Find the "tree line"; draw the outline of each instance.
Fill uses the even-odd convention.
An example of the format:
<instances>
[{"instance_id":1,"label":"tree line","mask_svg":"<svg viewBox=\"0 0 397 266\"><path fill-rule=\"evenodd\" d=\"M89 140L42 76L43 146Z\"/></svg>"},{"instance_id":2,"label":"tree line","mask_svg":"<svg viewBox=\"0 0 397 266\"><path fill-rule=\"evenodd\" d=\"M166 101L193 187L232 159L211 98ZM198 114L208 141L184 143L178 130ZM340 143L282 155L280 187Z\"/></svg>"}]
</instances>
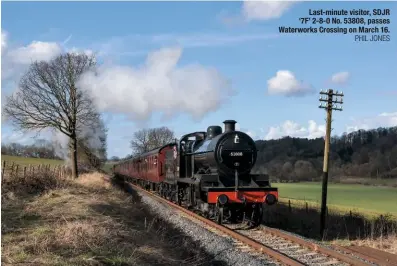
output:
<instances>
[{"instance_id":1,"label":"tree line","mask_svg":"<svg viewBox=\"0 0 397 266\"><path fill-rule=\"evenodd\" d=\"M381 128L369 130L360 130L339 136L332 136L330 146L330 165L329 174L331 178L352 177L391 178L397 178L397 127L392 127L388 128ZM291 181L299 181L318 180L321 176L323 163L324 143L324 138L311 139L286 137L276 140L260 140L256 142L259 151L256 165L253 170L256 172L266 172L271 176L280 180Z\"/></svg>"},{"instance_id":2,"label":"tree line","mask_svg":"<svg viewBox=\"0 0 397 266\"><path fill-rule=\"evenodd\" d=\"M6 155L24 157L34 158L57 159L59 160L62 159L57 153L56 149L52 142L42 139L37 139L33 144L25 145L17 143L12 143L6 144L2 143L1 148L1 154Z\"/></svg>"}]
</instances>

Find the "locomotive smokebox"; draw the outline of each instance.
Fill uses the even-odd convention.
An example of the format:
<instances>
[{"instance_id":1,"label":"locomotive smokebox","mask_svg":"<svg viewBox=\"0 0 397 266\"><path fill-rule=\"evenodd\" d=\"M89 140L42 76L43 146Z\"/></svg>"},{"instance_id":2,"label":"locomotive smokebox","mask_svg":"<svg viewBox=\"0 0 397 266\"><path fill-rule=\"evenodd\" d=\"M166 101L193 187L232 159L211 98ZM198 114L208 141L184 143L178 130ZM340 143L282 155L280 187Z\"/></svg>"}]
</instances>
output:
<instances>
[{"instance_id":1,"label":"locomotive smokebox","mask_svg":"<svg viewBox=\"0 0 397 266\"><path fill-rule=\"evenodd\" d=\"M223 122L225 126L225 133L230 132L236 131L235 130L235 124L238 123L234 120L226 120Z\"/></svg>"}]
</instances>

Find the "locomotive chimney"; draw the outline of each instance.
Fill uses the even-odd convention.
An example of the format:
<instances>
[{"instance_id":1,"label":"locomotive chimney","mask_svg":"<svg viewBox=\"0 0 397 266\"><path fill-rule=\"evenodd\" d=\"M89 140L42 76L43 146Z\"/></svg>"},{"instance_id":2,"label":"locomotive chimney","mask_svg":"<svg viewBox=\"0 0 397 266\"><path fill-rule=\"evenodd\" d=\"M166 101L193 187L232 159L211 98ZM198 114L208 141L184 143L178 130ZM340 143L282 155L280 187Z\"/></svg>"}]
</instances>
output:
<instances>
[{"instance_id":1,"label":"locomotive chimney","mask_svg":"<svg viewBox=\"0 0 397 266\"><path fill-rule=\"evenodd\" d=\"M235 130L235 124L238 123L234 120L226 120L223 122L225 126L225 133L230 132L236 131Z\"/></svg>"}]
</instances>

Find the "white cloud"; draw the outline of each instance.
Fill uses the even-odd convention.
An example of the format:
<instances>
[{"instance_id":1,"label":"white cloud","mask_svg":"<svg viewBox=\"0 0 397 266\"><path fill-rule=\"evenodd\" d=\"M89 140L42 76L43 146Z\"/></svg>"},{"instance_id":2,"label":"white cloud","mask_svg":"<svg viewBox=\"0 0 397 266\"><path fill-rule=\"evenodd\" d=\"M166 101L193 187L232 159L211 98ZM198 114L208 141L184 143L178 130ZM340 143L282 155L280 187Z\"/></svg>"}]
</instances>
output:
<instances>
[{"instance_id":1,"label":"white cloud","mask_svg":"<svg viewBox=\"0 0 397 266\"><path fill-rule=\"evenodd\" d=\"M346 127L346 131L349 132L358 131L356 130L362 129L366 130L381 127L392 127L397 126L397 112L395 112L389 113L385 112L376 116L357 119L351 119L353 120L351 124Z\"/></svg>"},{"instance_id":2,"label":"white cloud","mask_svg":"<svg viewBox=\"0 0 397 266\"><path fill-rule=\"evenodd\" d=\"M96 53L92 50L90 49L81 49L76 47L72 47L72 48L67 50L67 52L77 54L85 54L89 56L93 55L94 54Z\"/></svg>"},{"instance_id":3,"label":"white cloud","mask_svg":"<svg viewBox=\"0 0 397 266\"><path fill-rule=\"evenodd\" d=\"M331 78L331 82L338 85L343 85L347 83L350 77L350 73L345 71L346 72L339 72L334 74Z\"/></svg>"},{"instance_id":4,"label":"white cloud","mask_svg":"<svg viewBox=\"0 0 397 266\"><path fill-rule=\"evenodd\" d=\"M278 139L286 136L304 138L316 138L325 136L325 125L319 125L313 120L308 121L308 126L306 127L295 122L290 120L288 120L283 123L277 126L271 127L265 137L266 140L273 139Z\"/></svg>"},{"instance_id":5,"label":"white cloud","mask_svg":"<svg viewBox=\"0 0 397 266\"><path fill-rule=\"evenodd\" d=\"M1 49L3 54L4 51L7 47L8 36L7 32L2 29L1 30Z\"/></svg>"},{"instance_id":6,"label":"white cloud","mask_svg":"<svg viewBox=\"0 0 397 266\"><path fill-rule=\"evenodd\" d=\"M302 125L290 120L287 120L279 125L270 127L264 139L268 140L273 139L278 139L286 136L304 138L317 138L325 136L325 125L318 125L314 120L309 120L307 126ZM346 126L346 130L348 133L362 129L366 130L381 127L390 127L397 126L397 111L392 113L382 113L374 117L370 117L354 120L350 125Z\"/></svg>"},{"instance_id":7,"label":"white cloud","mask_svg":"<svg viewBox=\"0 0 397 266\"><path fill-rule=\"evenodd\" d=\"M278 94L288 96L302 96L314 92L310 85L305 84L301 81L297 80L295 76L291 71L285 70L279 70L274 77L270 78L267 82L268 88L268 94L273 95Z\"/></svg>"},{"instance_id":8,"label":"white cloud","mask_svg":"<svg viewBox=\"0 0 397 266\"><path fill-rule=\"evenodd\" d=\"M52 59L58 55L62 52L60 45L54 42L49 42L33 41L32 43L26 46L17 48L9 51L7 55L11 61L17 64L27 65L37 60L38 61L44 60L47 61Z\"/></svg>"},{"instance_id":9,"label":"white cloud","mask_svg":"<svg viewBox=\"0 0 397 266\"><path fill-rule=\"evenodd\" d=\"M62 48L58 43L54 42L48 42L34 41L29 44L25 46L17 47L10 46L8 43L8 33L2 30L2 76L1 79L5 81L17 81L20 76L33 61L48 60L52 59L62 52ZM4 50L3 52L3 48L7 48Z\"/></svg>"},{"instance_id":10,"label":"white cloud","mask_svg":"<svg viewBox=\"0 0 397 266\"><path fill-rule=\"evenodd\" d=\"M267 20L279 18L286 12L290 9L290 7L298 1L244 1L242 13L246 20L250 21L253 20Z\"/></svg>"},{"instance_id":11,"label":"white cloud","mask_svg":"<svg viewBox=\"0 0 397 266\"><path fill-rule=\"evenodd\" d=\"M164 48L149 54L144 65L136 68L127 66L107 65L100 66L96 73L88 73L80 81L81 86L91 92L100 110L123 114L133 119L143 120L148 118L154 111L161 112L167 117L180 113L190 114L194 119L201 119L206 113L217 110L220 106L223 100L229 96L231 92L228 81L215 69L196 64L177 66L182 54L182 48Z\"/></svg>"}]
</instances>

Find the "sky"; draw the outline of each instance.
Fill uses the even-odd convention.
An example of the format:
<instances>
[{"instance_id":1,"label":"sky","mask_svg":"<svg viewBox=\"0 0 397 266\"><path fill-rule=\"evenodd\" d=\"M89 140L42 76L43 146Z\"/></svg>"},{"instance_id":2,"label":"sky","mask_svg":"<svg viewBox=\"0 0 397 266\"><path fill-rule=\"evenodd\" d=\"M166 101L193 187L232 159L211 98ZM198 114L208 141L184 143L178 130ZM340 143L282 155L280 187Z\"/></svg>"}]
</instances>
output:
<instances>
[{"instance_id":1,"label":"sky","mask_svg":"<svg viewBox=\"0 0 397 266\"><path fill-rule=\"evenodd\" d=\"M205 131L209 125L221 125L224 120L233 119L238 122L237 129L248 133L255 139L276 139L284 136L317 138L325 135L325 111L318 108L319 90L332 88L345 94L342 112L333 111L332 135L337 135L354 130L393 126L397 126L397 45L395 32L397 31L397 2L253 2L1 2L1 42L2 46L1 69L2 108L7 97L18 88L18 80L32 61L52 59L64 51L95 53L98 59L98 75L85 74L78 84L94 97L96 106L102 113L108 129L108 156L125 156L131 152L130 141L134 132L142 128L166 126L173 130L177 137L193 131ZM353 34L279 34L279 27L303 27L298 18L309 17L309 9L359 9L390 8L390 42L356 42ZM25 144L32 142L32 134L21 134L2 116L1 138L3 143L18 142ZM46 138L59 136L45 133Z\"/></svg>"}]
</instances>

